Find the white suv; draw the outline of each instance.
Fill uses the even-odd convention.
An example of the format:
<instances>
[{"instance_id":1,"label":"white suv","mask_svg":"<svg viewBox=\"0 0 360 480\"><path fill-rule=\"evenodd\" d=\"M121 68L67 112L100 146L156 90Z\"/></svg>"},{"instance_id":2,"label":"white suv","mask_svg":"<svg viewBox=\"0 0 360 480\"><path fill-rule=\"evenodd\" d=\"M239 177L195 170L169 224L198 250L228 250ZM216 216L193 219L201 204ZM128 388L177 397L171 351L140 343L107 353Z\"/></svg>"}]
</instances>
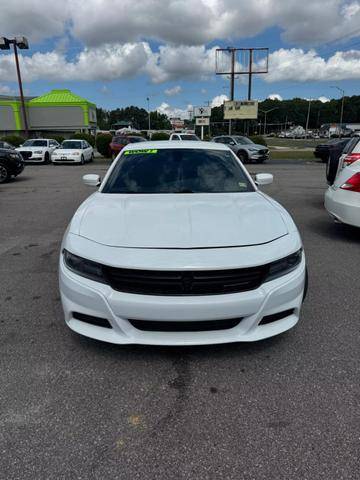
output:
<instances>
[{"instance_id":1,"label":"white suv","mask_svg":"<svg viewBox=\"0 0 360 480\"><path fill-rule=\"evenodd\" d=\"M28 139L21 146L16 149L22 155L24 162L51 163L51 157L52 153L55 149L59 147L59 143L53 139Z\"/></svg>"}]
</instances>

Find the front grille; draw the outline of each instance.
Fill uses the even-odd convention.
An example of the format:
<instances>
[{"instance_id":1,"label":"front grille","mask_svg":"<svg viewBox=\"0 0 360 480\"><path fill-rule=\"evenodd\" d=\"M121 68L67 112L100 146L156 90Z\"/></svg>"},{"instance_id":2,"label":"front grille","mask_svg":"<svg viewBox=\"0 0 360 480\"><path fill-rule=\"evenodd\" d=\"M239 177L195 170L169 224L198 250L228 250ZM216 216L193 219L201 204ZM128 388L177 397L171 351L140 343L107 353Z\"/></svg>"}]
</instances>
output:
<instances>
[{"instance_id":1,"label":"front grille","mask_svg":"<svg viewBox=\"0 0 360 480\"><path fill-rule=\"evenodd\" d=\"M263 150L259 150L259 154L264 155L265 155L269 152L268 151L267 149L261 149Z\"/></svg>"},{"instance_id":2,"label":"front grille","mask_svg":"<svg viewBox=\"0 0 360 480\"><path fill-rule=\"evenodd\" d=\"M21 154L24 160L29 159L32 155L32 151L20 151Z\"/></svg>"},{"instance_id":3,"label":"front grille","mask_svg":"<svg viewBox=\"0 0 360 480\"><path fill-rule=\"evenodd\" d=\"M216 320L198 321L158 321L136 320L129 320L130 323L136 328L142 331L169 332L196 332L211 331L231 329L237 326L243 318L237 318L235 319Z\"/></svg>"},{"instance_id":4,"label":"front grille","mask_svg":"<svg viewBox=\"0 0 360 480\"><path fill-rule=\"evenodd\" d=\"M227 294L248 291L258 288L264 280L269 268L268 264L262 266L239 269L207 271L154 271L131 269L125 269L103 266L103 273L107 282L113 289L118 291L137 294L152 295L187 296Z\"/></svg>"}]
</instances>

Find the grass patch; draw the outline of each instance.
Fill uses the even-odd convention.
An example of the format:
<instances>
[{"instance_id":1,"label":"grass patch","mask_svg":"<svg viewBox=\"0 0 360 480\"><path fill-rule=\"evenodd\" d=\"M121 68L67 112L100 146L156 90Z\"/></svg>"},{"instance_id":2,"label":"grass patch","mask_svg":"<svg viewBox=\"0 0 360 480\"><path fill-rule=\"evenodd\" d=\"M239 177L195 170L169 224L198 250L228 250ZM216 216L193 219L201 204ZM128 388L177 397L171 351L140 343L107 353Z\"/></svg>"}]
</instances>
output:
<instances>
[{"instance_id":1,"label":"grass patch","mask_svg":"<svg viewBox=\"0 0 360 480\"><path fill-rule=\"evenodd\" d=\"M266 137L266 141L269 147L276 146L286 147L291 148L315 148L317 144L325 143L329 140L325 139L295 139L270 137Z\"/></svg>"}]
</instances>

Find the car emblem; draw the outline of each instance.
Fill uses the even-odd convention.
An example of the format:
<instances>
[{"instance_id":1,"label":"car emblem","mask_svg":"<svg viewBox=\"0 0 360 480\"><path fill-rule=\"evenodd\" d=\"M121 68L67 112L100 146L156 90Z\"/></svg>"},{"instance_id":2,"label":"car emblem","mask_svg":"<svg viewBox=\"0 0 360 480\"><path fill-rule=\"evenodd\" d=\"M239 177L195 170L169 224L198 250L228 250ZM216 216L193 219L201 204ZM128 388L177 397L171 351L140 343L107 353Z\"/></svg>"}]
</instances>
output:
<instances>
[{"instance_id":1,"label":"car emblem","mask_svg":"<svg viewBox=\"0 0 360 480\"><path fill-rule=\"evenodd\" d=\"M191 292L193 283L193 274L190 272L186 272L182 274L182 282L183 290L186 294L187 293Z\"/></svg>"}]
</instances>

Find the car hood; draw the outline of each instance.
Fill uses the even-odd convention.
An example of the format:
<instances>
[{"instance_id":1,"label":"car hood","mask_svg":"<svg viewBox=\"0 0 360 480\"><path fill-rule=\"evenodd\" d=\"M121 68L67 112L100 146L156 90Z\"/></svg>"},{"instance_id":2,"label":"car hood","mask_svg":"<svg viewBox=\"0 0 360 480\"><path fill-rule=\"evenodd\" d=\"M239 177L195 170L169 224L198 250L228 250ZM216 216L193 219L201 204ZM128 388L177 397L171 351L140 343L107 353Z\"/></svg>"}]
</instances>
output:
<instances>
[{"instance_id":1,"label":"car hood","mask_svg":"<svg viewBox=\"0 0 360 480\"><path fill-rule=\"evenodd\" d=\"M148 195L134 194L130 195L104 194L97 192L88 199L79 209L73 220L70 231L101 244L118 247L147 248L208 248L255 245L267 243L286 235L288 231L281 212L260 192L220 194L160 194Z\"/></svg>"},{"instance_id":2,"label":"car hood","mask_svg":"<svg viewBox=\"0 0 360 480\"><path fill-rule=\"evenodd\" d=\"M252 149L256 148L258 150L262 150L267 149L269 148L263 145L257 144L248 144L244 146L247 148L252 148Z\"/></svg>"},{"instance_id":3,"label":"car hood","mask_svg":"<svg viewBox=\"0 0 360 480\"><path fill-rule=\"evenodd\" d=\"M22 146L24 147L20 147L16 148L16 151L33 151L44 150L48 148L49 147L43 146L38 146L40 147L32 146Z\"/></svg>"},{"instance_id":4,"label":"car hood","mask_svg":"<svg viewBox=\"0 0 360 480\"><path fill-rule=\"evenodd\" d=\"M52 153L56 153L65 155L69 154L68 155L74 154L74 152L82 152L82 149L57 149Z\"/></svg>"}]
</instances>

